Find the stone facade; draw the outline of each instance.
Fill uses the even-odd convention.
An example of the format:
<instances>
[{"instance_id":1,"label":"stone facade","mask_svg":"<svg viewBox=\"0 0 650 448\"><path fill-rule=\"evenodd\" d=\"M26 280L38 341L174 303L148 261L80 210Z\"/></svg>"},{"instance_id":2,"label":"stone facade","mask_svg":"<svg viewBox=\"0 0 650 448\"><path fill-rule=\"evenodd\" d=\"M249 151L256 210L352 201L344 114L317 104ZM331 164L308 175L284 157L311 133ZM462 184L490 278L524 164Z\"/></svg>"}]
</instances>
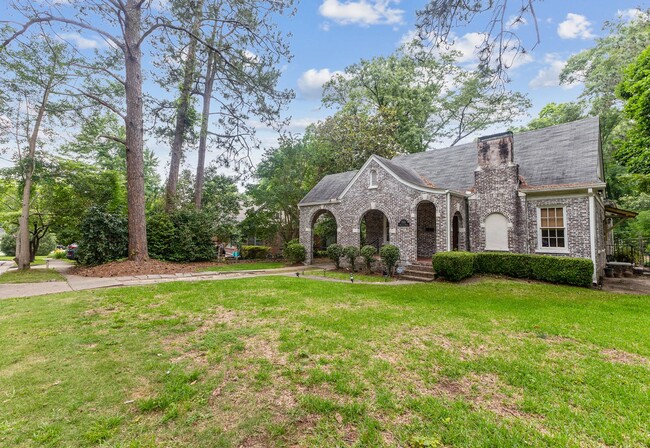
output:
<instances>
[{"instance_id":1,"label":"stone facade","mask_svg":"<svg viewBox=\"0 0 650 448\"><path fill-rule=\"evenodd\" d=\"M300 242L307 248L307 263L312 262L312 225L314 217L326 210L332 213L337 222L337 242L344 246L361 244L361 222L365 219L365 242L392 243L400 249L402 263L411 263L423 258L428 260L436 251L465 250L475 252L489 250L503 250L518 253L533 253L589 258L594 262L596 269L595 281L600 277L605 264L605 214L603 202L603 188L578 187L534 189L525 184L513 156L514 148L512 134L506 133L479 139L477 147L477 167L474 173L474 185L470 191L452 191L420 184L407 172L392 170L388 161L374 156L358 171L336 198L322 203L300 203ZM540 247L539 209L547 207L563 208L566 247L554 249Z\"/></svg>"}]
</instances>

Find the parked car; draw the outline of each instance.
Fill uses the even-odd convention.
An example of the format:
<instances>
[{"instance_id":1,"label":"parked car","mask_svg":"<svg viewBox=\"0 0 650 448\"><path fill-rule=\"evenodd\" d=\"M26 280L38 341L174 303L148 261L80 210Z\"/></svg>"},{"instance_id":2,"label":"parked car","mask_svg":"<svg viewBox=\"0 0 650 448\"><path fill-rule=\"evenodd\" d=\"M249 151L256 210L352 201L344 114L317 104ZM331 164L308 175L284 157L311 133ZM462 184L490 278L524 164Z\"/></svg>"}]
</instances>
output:
<instances>
[{"instance_id":1,"label":"parked car","mask_svg":"<svg viewBox=\"0 0 650 448\"><path fill-rule=\"evenodd\" d=\"M77 256L78 244L75 243L68 245L66 257L67 258L71 260L76 260Z\"/></svg>"}]
</instances>

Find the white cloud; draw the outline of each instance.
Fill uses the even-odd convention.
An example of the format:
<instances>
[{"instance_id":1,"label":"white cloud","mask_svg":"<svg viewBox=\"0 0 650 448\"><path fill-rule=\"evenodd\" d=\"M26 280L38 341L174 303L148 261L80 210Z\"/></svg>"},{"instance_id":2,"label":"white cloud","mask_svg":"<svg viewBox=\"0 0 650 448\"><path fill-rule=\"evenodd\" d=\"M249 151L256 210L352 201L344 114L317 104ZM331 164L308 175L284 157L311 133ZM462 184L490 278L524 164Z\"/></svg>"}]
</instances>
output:
<instances>
[{"instance_id":1,"label":"white cloud","mask_svg":"<svg viewBox=\"0 0 650 448\"><path fill-rule=\"evenodd\" d=\"M596 37L592 32L591 24L585 16L572 13L568 13L565 20L558 25L557 32L562 39L591 39Z\"/></svg>"},{"instance_id":2,"label":"white cloud","mask_svg":"<svg viewBox=\"0 0 650 448\"><path fill-rule=\"evenodd\" d=\"M104 44L98 40L85 38L78 33L63 33L59 35L63 39L73 44L78 48L82 50L85 49L91 49L98 48Z\"/></svg>"},{"instance_id":3,"label":"white cloud","mask_svg":"<svg viewBox=\"0 0 650 448\"><path fill-rule=\"evenodd\" d=\"M355 24L365 26L384 24L392 25L403 23L404 10L391 7L391 4L398 4L400 0L362 0L354 1L324 0L319 8L319 13L323 16L339 24L344 25Z\"/></svg>"},{"instance_id":4,"label":"white cloud","mask_svg":"<svg viewBox=\"0 0 650 448\"><path fill-rule=\"evenodd\" d=\"M622 19L630 21L643 18L647 16L647 14L639 8L631 8L624 10L618 10L616 15L622 18Z\"/></svg>"},{"instance_id":5,"label":"white cloud","mask_svg":"<svg viewBox=\"0 0 650 448\"><path fill-rule=\"evenodd\" d=\"M321 97L323 85L333 77L338 74L342 74L342 72L338 71L331 72L327 67L319 70L315 69L310 69L303 73L298 80L298 87L306 98L317 99Z\"/></svg>"},{"instance_id":6,"label":"white cloud","mask_svg":"<svg viewBox=\"0 0 650 448\"><path fill-rule=\"evenodd\" d=\"M319 27L320 29L326 32L330 31L330 23L328 22L324 22L319 25Z\"/></svg>"},{"instance_id":7,"label":"white cloud","mask_svg":"<svg viewBox=\"0 0 650 448\"><path fill-rule=\"evenodd\" d=\"M508 18L507 23L506 27L510 30L516 30L522 26L527 24L528 23L525 17L518 15L512 15Z\"/></svg>"},{"instance_id":8,"label":"white cloud","mask_svg":"<svg viewBox=\"0 0 650 448\"><path fill-rule=\"evenodd\" d=\"M529 87L534 89L550 87L561 87L564 89L570 89L578 85L580 83L566 84L560 85L559 77L562 70L566 64L566 60L562 60L558 55L550 53L545 56L546 67L539 70L538 74L529 83Z\"/></svg>"}]
</instances>

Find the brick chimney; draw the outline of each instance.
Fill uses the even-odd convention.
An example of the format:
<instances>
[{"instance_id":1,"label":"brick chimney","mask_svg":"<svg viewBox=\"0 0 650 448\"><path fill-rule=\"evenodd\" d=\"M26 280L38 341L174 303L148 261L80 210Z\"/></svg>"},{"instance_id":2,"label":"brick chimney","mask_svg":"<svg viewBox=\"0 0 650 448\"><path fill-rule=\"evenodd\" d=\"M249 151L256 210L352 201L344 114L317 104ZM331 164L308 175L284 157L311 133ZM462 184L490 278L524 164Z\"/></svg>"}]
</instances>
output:
<instances>
[{"instance_id":1,"label":"brick chimney","mask_svg":"<svg viewBox=\"0 0 650 448\"><path fill-rule=\"evenodd\" d=\"M478 148L478 164L481 169L502 167L511 165L513 162L513 135L511 131L503 133L480 137L477 144Z\"/></svg>"}]
</instances>

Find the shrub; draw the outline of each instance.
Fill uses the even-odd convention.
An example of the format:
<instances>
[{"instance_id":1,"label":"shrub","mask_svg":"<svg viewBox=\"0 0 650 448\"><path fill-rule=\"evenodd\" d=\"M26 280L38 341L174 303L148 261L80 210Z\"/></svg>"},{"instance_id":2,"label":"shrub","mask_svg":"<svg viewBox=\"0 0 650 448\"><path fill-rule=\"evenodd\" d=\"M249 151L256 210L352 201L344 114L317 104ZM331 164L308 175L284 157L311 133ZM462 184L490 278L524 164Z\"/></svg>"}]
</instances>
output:
<instances>
[{"instance_id":1,"label":"shrub","mask_svg":"<svg viewBox=\"0 0 650 448\"><path fill-rule=\"evenodd\" d=\"M242 246L241 251L242 249L242 258L247 259L266 259L270 252L271 248L266 246Z\"/></svg>"},{"instance_id":2,"label":"shrub","mask_svg":"<svg viewBox=\"0 0 650 448\"><path fill-rule=\"evenodd\" d=\"M523 254L516 254L504 252L484 252L475 254L475 272L484 274L501 275L519 278L531 278L531 255Z\"/></svg>"},{"instance_id":3,"label":"shrub","mask_svg":"<svg viewBox=\"0 0 650 448\"><path fill-rule=\"evenodd\" d=\"M171 214L157 213L148 217L147 224L147 235L150 257L158 259L177 262L208 261L215 259L218 253L212 238L216 231L214 219L207 212L200 210L180 210Z\"/></svg>"},{"instance_id":4,"label":"shrub","mask_svg":"<svg viewBox=\"0 0 650 448\"><path fill-rule=\"evenodd\" d=\"M454 282L456 282L472 276L474 273L474 267L476 254L468 252L442 252L434 255L433 258L433 268L436 274L441 276L447 280Z\"/></svg>"},{"instance_id":5,"label":"shrub","mask_svg":"<svg viewBox=\"0 0 650 448\"><path fill-rule=\"evenodd\" d=\"M287 246L284 251L284 258L288 260L290 263L294 264L302 262L306 259L306 251L304 246L298 243L294 243Z\"/></svg>"},{"instance_id":6,"label":"shrub","mask_svg":"<svg viewBox=\"0 0 650 448\"><path fill-rule=\"evenodd\" d=\"M91 207L86 214L81 223L80 228L81 239L78 242L78 247L77 257L80 263L90 265L95 265L126 257L128 254L128 240L127 221L125 216L108 213L96 207Z\"/></svg>"},{"instance_id":7,"label":"shrub","mask_svg":"<svg viewBox=\"0 0 650 448\"><path fill-rule=\"evenodd\" d=\"M336 269L340 269L340 259L343 255L343 246L336 244L331 244L327 249L327 257L331 259L335 264Z\"/></svg>"},{"instance_id":8,"label":"shrub","mask_svg":"<svg viewBox=\"0 0 650 448\"><path fill-rule=\"evenodd\" d=\"M355 246L348 246L343 249L343 253L344 255L347 259L350 265L352 271L355 271L355 265L356 259L359 255L359 250L360 249Z\"/></svg>"},{"instance_id":9,"label":"shrub","mask_svg":"<svg viewBox=\"0 0 650 448\"><path fill-rule=\"evenodd\" d=\"M48 256L51 258L56 259L65 259L66 257L67 251L64 249L56 249L50 253L49 254Z\"/></svg>"},{"instance_id":10,"label":"shrub","mask_svg":"<svg viewBox=\"0 0 650 448\"><path fill-rule=\"evenodd\" d=\"M56 248L56 235L52 233L48 232L40 239L38 248L35 255L38 256L46 256Z\"/></svg>"},{"instance_id":11,"label":"shrub","mask_svg":"<svg viewBox=\"0 0 650 448\"><path fill-rule=\"evenodd\" d=\"M387 245L382 246L379 253L382 260L386 266L389 275L392 276L394 269L398 262L400 257L400 252L398 247L390 244L385 244Z\"/></svg>"},{"instance_id":12,"label":"shrub","mask_svg":"<svg viewBox=\"0 0 650 448\"><path fill-rule=\"evenodd\" d=\"M591 260L582 258L561 257L544 255L529 255L531 258L531 278L554 283L559 283L578 286L590 286L593 281L594 266Z\"/></svg>"},{"instance_id":13,"label":"shrub","mask_svg":"<svg viewBox=\"0 0 650 448\"><path fill-rule=\"evenodd\" d=\"M0 251L4 253L7 256L12 256L12 257L16 255L16 239L15 235L12 235L8 233L4 234L0 240Z\"/></svg>"},{"instance_id":14,"label":"shrub","mask_svg":"<svg viewBox=\"0 0 650 448\"><path fill-rule=\"evenodd\" d=\"M590 259L544 255L499 253L476 253L475 273L502 275L512 277L533 279L555 283L579 286L588 286L592 284L593 264Z\"/></svg>"},{"instance_id":15,"label":"shrub","mask_svg":"<svg viewBox=\"0 0 650 448\"><path fill-rule=\"evenodd\" d=\"M314 253L314 257L319 258L324 258L328 257L328 255L327 250L316 250Z\"/></svg>"},{"instance_id":16,"label":"shrub","mask_svg":"<svg viewBox=\"0 0 650 448\"><path fill-rule=\"evenodd\" d=\"M364 245L360 250L360 254L363 258L366 264L366 267L369 272L371 269L371 264L377 251L375 247L371 245Z\"/></svg>"}]
</instances>

